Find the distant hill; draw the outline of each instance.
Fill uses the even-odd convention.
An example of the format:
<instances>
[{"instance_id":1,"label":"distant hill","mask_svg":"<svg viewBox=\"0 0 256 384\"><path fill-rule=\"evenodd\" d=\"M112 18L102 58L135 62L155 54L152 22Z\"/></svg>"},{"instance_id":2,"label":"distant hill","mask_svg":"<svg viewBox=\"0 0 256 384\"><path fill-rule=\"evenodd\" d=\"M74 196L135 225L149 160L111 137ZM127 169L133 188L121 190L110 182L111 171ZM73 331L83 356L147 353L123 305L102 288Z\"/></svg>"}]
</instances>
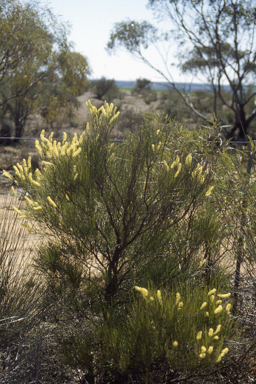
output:
<instances>
[{"instance_id":1,"label":"distant hill","mask_svg":"<svg viewBox=\"0 0 256 384\"><path fill-rule=\"evenodd\" d=\"M209 92L213 92L210 86L206 84L192 83L193 84L187 83L176 83L177 88L181 91L184 92L193 92L197 90L201 90ZM153 82L151 88L155 90L161 90L159 91L166 90L170 90L171 86L166 82ZM136 82L137 81L126 81L116 80L116 83L119 88L135 88ZM227 92L230 88L229 86L224 86L224 90L226 88Z\"/></svg>"}]
</instances>

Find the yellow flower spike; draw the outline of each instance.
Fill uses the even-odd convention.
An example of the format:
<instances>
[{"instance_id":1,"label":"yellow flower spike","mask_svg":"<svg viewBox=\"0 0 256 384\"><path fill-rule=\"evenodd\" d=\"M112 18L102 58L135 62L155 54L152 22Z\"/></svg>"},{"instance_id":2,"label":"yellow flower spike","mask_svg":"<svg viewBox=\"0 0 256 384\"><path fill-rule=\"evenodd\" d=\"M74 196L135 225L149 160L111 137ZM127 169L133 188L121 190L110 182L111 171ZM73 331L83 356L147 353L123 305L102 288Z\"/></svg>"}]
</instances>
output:
<instances>
[{"instance_id":1,"label":"yellow flower spike","mask_svg":"<svg viewBox=\"0 0 256 384\"><path fill-rule=\"evenodd\" d=\"M41 146L44 151L46 151L48 148L48 144L47 146L48 142L46 138L45 141L46 139L46 144L45 142L41 142Z\"/></svg>"},{"instance_id":2,"label":"yellow flower spike","mask_svg":"<svg viewBox=\"0 0 256 384\"><path fill-rule=\"evenodd\" d=\"M35 147L37 150L40 156L42 156L43 151L41 145L40 145L38 140L36 140L35 143Z\"/></svg>"},{"instance_id":3,"label":"yellow flower spike","mask_svg":"<svg viewBox=\"0 0 256 384\"><path fill-rule=\"evenodd\" d=\"M33 207L33 210L38 211L36 210L41 210L43 208L40 206L37 206Z\"/></svg>"},{"instance_id":4,"label":"yellow flower spike","mask_svg":"<svg viewBox=\"0 0 256 384\"><path fill-rule=\"evenodd\" d=\"M203 167L202 166L198 164L197 167L197 172L199 176L201 176L203 169Z\"/></svg>"},{"instance_id":5,"label":"yellow flower spike","mask_svg":"<svg viewBox=\"0 0 256 384\"><path fill-rule=\"evenodd\" d=\"M192 161L192 155L190 154L188 155L187 156L185 162L186 165L190 165Z\"/></svg>"},{"instance_id":6,"label":"yellow flower spike","mask_svg":"<svg viewBox=\"0 0 256 384\"><path fill-rule=\"evenodd\" d=\"M217 327L215 333L214 331L214 335L215 335L220 332L221 328L221 327L220 323Z\"/></svg>"},{"instance_id":7,"label":"yellow flower spike","mask_svg":"<svg viewBox=\"0 0 256 384\"><path fill-rule=\"evenodd\" d=\"M28 173L28 168L27 163L25 158L23 158L23 168L25 172L26 176Z\"/></svg>"},{"instance_id":8,"label":"yellow flower spike","mask_svg":"<svg viewBox=\"0 0 256 384\"><path fill-rule=\"evenodd\" d=\"M178 342L176 341L173 342L173 347L177 347L178 346Z\"/></svg>"},{"instance_id":9,"label":"yellow flower spike","mask_svg":"<svg viewBox=\"0 0 256 384\"><path fill-rule=\"evenodd\" d=\"M214 335L214 331L213 328L210 328L208 332L208 336L211 337Z\"/></svg>"},{"instance_id":10,"label":"yellow flower spike","mask_svg":"<svg viewBox=\"0 0 256 384\"><path fill-rule=\"evenodd\" d=\"M27 165L30 170L31 167L31 157L29 156L28 158Z\"/></svg>"},{"instance_id":11,"label":"yellow flower spike","mask_svg":"<svg viewBox=\"0 0 256 384\"><path fill-rule=\"evenodd\" d=\"M48 140L44 137L45 131L45 130L42 130L40 136L41 140Z\"/></svg>"},{"instance_id":12,"label":"yellow flower spike","mask_svg":"<svg viewBox=\"0 0 256 384\"><path fill-rule=\"evenodd\" d=\"M217 300L216 303L216 305L222 304L222 300Z\"/></svg>"},{"instance_id":13,"label":"yellow flower spike","mask_svg":"<svg viewBox=\"0 0 256 384\"><path fill-rule=\"evenodd\" d=\"M109 122L109 125L113 123L118 117L120 113L119 111L118 111L115 116L112 117Z\"/></svg>"},{"instance_id":14,"label":"yellow flower spike","mask_svg":"<svg viewBox=\"0 0 256 384\"><path fill-rule=\"evenodd\" d=\"M213 303L215 299L215 295L211 295L210 300L212 303Z\"/></svg>"},{"instance_id":15,"label":"yellow flower spike","mask_svg":"<svg viewBox=\"0 0 256 384\"><path fill-rule=\"evenodd\" d=\"M200 359L204 359L206 356L206 354L205 353L201 353L199 356Z\"/></svg>"},{"instance_id":16,"label":"yellow flower spike","mask_svg":"<svg viewBox=\"0 0 256 384\"><path fill-rule=\"evenodd\" d=\"M42 164L48 166L53 166L53 163L48 161L44 161L43 159Z\"/></svg>"},{"instance_id":17,"label":"yellow flower spike","mask_svg":"<svg viewBox=\"0 0 256 384\"><path fill-rule=\"evenodd\" d=\"M224 348L221 353L221 355L220 353L221 357L223 357L229 352L229 348Z\"/></svg>"},{"instance_id":18,"label":"yellow flower spike","mask_svg":"<svg viewBox=\"0 0 256 384\"><path fill-rule=\"evenodd\" d=\"M154 297L151 296L150 299L150 301L154 301Z\"/></svg>"},{"instance_id":19,"label":"yellow flower spike","mask_svg":"<svg viewBox=\"0 0 256 384\"><path fill-rule=\"evenodd\" d=\"M21 215L22 213L19 209L14 206L13 205L13 209L17 214Z\"/></svg>"},{"instance_id":20,"label":"yellow flower spike","mask_svg":"<svg viewBox=\"0 0 256 384\"><path fill-rule=\"evenodd\" d=\"M175 173L174 178L176 178L180 172L182 167L182 164L180 163L179 162L177 172Z\"/></svg>"},{"instance_id":21,"label":"yellow flower spike","mask_svg":"<svg viewBox=\"0 0 256 384\"><path fill-rule=\"evenodd\" d=\"M18 163L16 164L21 174L23 174L23 167Z\"/></svg>"},{"instance_id":22,"label":"yellow flower spike","mask_svg":"<svg viewBox=\"0 0 256 384\"><path fill-rule=\"evenodd\" d=\"M218 355L220 356L216 359L216 363L217 363L221 361L221 355Z\"/></svg>"},{"instance_id":23,"label":"yellow flower spike","mask_svg":"<svg viewBox=\"0 0 256 384\"><path fill-rule=\"evenodd\" d=\"M178 305L178 309L181 309L183 306L183 302L180 302Z\"/></svg>"},{"instance_id":24,"label":"yellow flower spike","mask_svg":"<svg viewBox=\"0 0 256 384\"><path fill-rule=\"evenodd\" d=\"M88 134L89 130L89 123L87 123L86 126L86 131Z\"/></svg>"},{"instance_id":25,"label":"yellow flower spike","mask_svg":"<svg viewBox=\"0 0 256 384\"><path fill-rule=\"evenodd\" d=\"M35 175L38 180L40 180L42 178L42 174L38 168L35 170L34 176Z\"/></svg>"},{"instance_id":26,"label":"yellow flower spike","mask_svg":"<svg viewBox=\"0 0 256 384\"><path fill-rule=\"evenodd\" d=\"M209 312L206 312L205 315L207 317L209 317Z\"/></svg>"},{"instance_id":27,"label":"yellow flower spike","mask_svg":"<svg viewBox=\"0 0 256 384\"><path fill-rule=\"evenodd\" d=\"M178 305L180 301L181 297L180 293L178 291L176 294L176 303L174 304Z\"/></svg>"},{"instance_id":28,"label":"yellow flower spike","mask_svg":"<svg viewBox=\"0 0 256 384\"><path fill-rule=\"evenodd\" d=\"M207 305L207 302L205 302L201 305L200 310L204 309Z\"/></svg>"},{"instance_id":29,"label":"yellow flower spike","mask_svg":"<svg viewBox=\"0 0 256 384\"><path fill-rule=\"evenodd\" d=\"M20 224L30 232L32 231L32 229L28 224L24 223Z\"/></svg>"},{"instance_id":30,"label":"yellow flower spike","mask_svg":"<svg viewBox=\"0 0 256 384\"><path fill-rule=\"evenodd\" d=\"M205 259L200 263L199 268L203 267L203 266L206 262L208 260Z\"/></svg>"},{"instance_id":31,"label":"yellow flower spike","mask_svg":"<svg viewBox=\"0 0 256 384\"><path fill-rule=\"evenodd\" d=\"M228 294L220 294L216 295L220 298L224 298L222 299L229 298L231 295L231 293L226 293Z\"/></svg>"},{"instance_id":32,"label":"yellow flower spike","mask_svg":"<svg viewBox=\"0 0 256 384\"><path fill-rule=\"evenodd\" d=\"M32 182L32 184L36 185L37 187L41 187L41 184L33 179Z\"/></svg>"},{"instance_id":33,"label":"yellow flower spike","mask_svg":"<svg viewBox=\"0 0 256 384\"><path fill-rule=\"evenodd\" d=\"M57 142L58 141L54 140L53 145L53 153L55 157L58 157L59 153L58 154Z\"/></svg>"},{"instance_id":34,"label":"yellow flower spike","mask_svg":"<svg viewBox=\"0 0 256 384\"><path fill-rule=\"evenodd\" d=\"M64 146L65 141L66 143L67 137L67 133L65 132L63 132L63 138L62 143Z\"/></svg>"},{"instance_id":35,"label":"yellow flower spike","mask_svg":"<svg viewBox=\"0 0 256 384\"><path fill-rule=\"evenodd\" d=\"M213 339L215 340L219 340L219 336L214 336Z\"/></svg>"},{"instance_id":36,"label":"yellow flower spike","mask_svg":"<svg viewBox=\"0 0 256 384\"><path fill-rule=\"evenodd\" d=\"M142 287L135 286L134 288L141 293L144 299L146 299L148 295L148 290L146 288L142 288Z\"/></svg>"},{"instance_id":37,"label":"yellow flower spike","mask_svg":"<svg viewBox=\"0 0 256 384\"><path fill-rule=\"evenodd\" d=\"M232 306L229 302L226 306L226 311L229 313L231 309Z\"/></svg>"},{"instance_id":38,"label":"yellow flower spike","mask_svg":"<svg viewBox=\"0 0 256 384\"><path fill-rule=\"evenodd\" d=\"M11 190L14 195L17 195L17 193L12 185Z\"/></svg>"},{"instance_id":39,"label":"yellow flower spike","mask_svg":"<svg viewBox=\"0 0 256 384\"><path fill-rule=\"evenodd\" d=\"M209 296L216 293L216 288L213 289L208 292L208 296Z\"/></svg>"},{"instance_id":40,"label":"yellow flower spike","mask_svg":"<svg viewBox=\"0 0 256 384\"><path fill-rule=\"evenodd\" d=\"M161 147L162 143L160 141L157 147L157 149L158 151Z\"/></svg>"},{"instance_id":41,"label":"yellow flower spike","mask_svg":"<svg viewBox=\"0 0 256 384\"><path fill-rule=\"evenodd\" d=\"M66 150L68 146L68 142L65 142L65 143L61 149L61 154L63 157L66 153Z\"/></svg>"},{"instance_id":42,"label":"yellow flower spike","mask_svg":"<svg viewBox=\"0 0 256 384\"><path fill-rule=\"evenodd\" d=\"M48 152L47 150L46 154L48 157L53 157L55 155L53 145L49 140L48 145Z\"/></svg>"},{"instance_id":43,"label":"yellow flower spike","mask_svg":"<svg viewBox=\"0 0 256 384\"><path fill-rule=\"evenodd\" d=\"M74 182L77 178L78 176L78 173L76 173L74 177Z\"/></svg>"},{"instance_id":44,"label":"yellow flower spike","mask_svg":"<svg viewBox=\"0 0 256 384\"><path fill-rule=\"evenodd\" d=\"M158 134L159 136L160 130L159 128L156 132L157 136Z\"/></svg>"},{"instance_id":45,"label":"yellow flower spike","mask_svg":"<svg viewBox=\"0 0 256 384\"><path fill-rule=\"evenodd\" d=\"M214 314L219 314L222 310L223 309L222 305L220 305L215 309Z\"/></svg>"},{"instance_id":46,"label":"yellow flower spike","mask_svg":"<svg viewBox=\"0 0 256 384\"><path fill-rule=\"evenodd\" d=\"M217 359L216 362L220 362L223 357L229 352L229 349L228 348L224 348Z\"/></svg>"},{"instance_id":47,"label":"yellow flower spike","mask_svg":"<svg viewBox=\"0 0 256 384\"><path fill-rule=\"evenodd\" d=\"M201 353L207 352L205 351L207 350L205 346L201 346Z\"/></svg>"},{"instance_id":48,"label":"yellow flower spike","mask_svg":"<svg viewBox=\"0 0 256 384\"><path fill-rule=\"evenodd\" d=\"M48 142L49 141L51 143L52 143L52 139L54 134L54 132L51 132L49 136Z\"/></svg>"},{"instance_id":49,"label":"yellow flower spike","mask_svg":"<svg viewBox=\"0 0 256 384\"><path fill-rule=\"evenodd\" d=\"M78 140L77 133L75 133L72 140L72 144L77 144L78 142Z\"/></svg>"},{"instance_id":50,"label":"yellow flower spike","mask_svg":"<svg viewBox=\"0 0 256 384\"><path fill-rule=\"evenodd\" d=\"M53 200L52 200L50 196L47 196L47 199L50 204L54 207L57 208L57 206Z\"/></svg>"},{"instance_id":51,"label":"yellow flower spike","mask_svg":"<svg viewBox=\"0 0 256 384\"><path fill-rule=\"evenodd\" d=\"M34 206L35 204L33 201L26 196L25 195L25 199L30 205Z\"/></svg>"},{"instance_id":52,"label":"yellow flower spike","mask_svg":"<svg viewBox=\"0 0 256 384\"><path fill-rule=\"evenodd\" d=\"M70 201L70 199L68 195L68 194L65 195L66 199L66 200Z\"/></svg>"},{"instance_id":53,"label":"yellow flower spike","mask_svg":"<svg viewBox=\"0 0 256 384\"><path fill-rule=\"evenodd\" d=\"M17 219L28 219L28 216L26 215L20 215L22 216L18 216Z\"/></svg>"},{"instance_id":54,"label":"yellow flower spike","mask_svg":"<svg viewBox=\"0 0 256 384\"><path fill-rule=\"evenodd\" d=\"M160 290L157 290L157 297L160 304L162 305L162 301L161 292Z\"/></svg>"},{"instance_id":55,"label":"yellow flower spike","mask_svg":"<svg viewBox=\"0 0 256 384\"><path fill-rule=\"evenodd\" d=\"M80 136L79 141L79 145L81 145L83 141L85 134L85 132L83 132Z\"/></svg>"},{"instance_id":56,"label":"yellow flower spike","mask_svg":"<svg viewBox=\"0 0 256 384\"><path fill-rule=\"evenodd\" d=\"M214 188L214 186L213 186L209 188L205 195L206 197L211 195L211 193Z\"/></svg>"},{"instance_id":57,"label":"yellow flower spike","mask_svg":"<svg viewBox=\"0 0 256 384\"><path fill-rule=\"evenodd\" d=\"M152 149L154 152L155 148L155 145L153 143L152 145Z\"/></svg>"},{"instance_id":58,"label":"yellow flower spike","mask_svg":"<svg viewBox=\"0 0 256 384\"><path fill-rule=\"evenodd\" d=\"M67 150L66 151L67 155L69 155L72 150L73 152L74 148L74 144L71 144Z\"/></svg>"},{"instance_id":59,"label":"yellow flower spike","mask_svg":"<svg viewBox=\"0 0 256 384\"><path fill-rule=\"evenodd\" d=\"M213 351L213 346L209 346L208 350L207 351L208 354L211 355Z\"/></svg>"},{"instance_id":60,"label":"yellow flower spike","mask_svg":"<svg viewBox=\"0 0 256 384\"><path fill-rule=\"evenodd\" d=\"M165 160L163 162L167 170L168 172L169 170L169 166Z\"/></svg>"},{"instance_id":61,"label":"yellow flower spike","mask_svg":"<svg viewBox=\"0 0 256 384\"><path fill-rule=\"evenodd\" d=\"M76 157L81 151L82 150L81 147L79 148L73 153L73 157Z\"/></svg>"},{"instance_id":62,"label":"yellow flower spike","mask_svg":"<svg viewBox=\"0 0 256 384\"><path fill-rule=\"evenodd\" d=\"M170 168L172 169L177 165L179 164L175 161L171 164Z\"/></svg>"},{"instance_id":63,"label":"yellow flower spike","mask_svg":"<svg viewBox=\"0 0 256 384\"><path fill-rule=\"evenodd\" d=\"M31 172L28 174L28 178L31 184L33 181L32 173Z\"/></svg>"},{"instance_id":64,"label":"yellow flower spike","mask_svg":"<svg viewBox=\"0 0 256 384\"><path fill-rule=\"evenodd\" d=\"M199 331L197 334L196 339L199 340L202 338L202 331Z\"/></svg>"},{"instance_id":65,"label":"yellow flower spike","mask_svg":"<svg viewBox=\"0 0 256 384\"><path fill-rule=\"evenodd\" d=\"M3 170L3 175L13 181L13 176L5 170ZM14 165L13 169L15 167Z\"/></svg>"}]
</instances>

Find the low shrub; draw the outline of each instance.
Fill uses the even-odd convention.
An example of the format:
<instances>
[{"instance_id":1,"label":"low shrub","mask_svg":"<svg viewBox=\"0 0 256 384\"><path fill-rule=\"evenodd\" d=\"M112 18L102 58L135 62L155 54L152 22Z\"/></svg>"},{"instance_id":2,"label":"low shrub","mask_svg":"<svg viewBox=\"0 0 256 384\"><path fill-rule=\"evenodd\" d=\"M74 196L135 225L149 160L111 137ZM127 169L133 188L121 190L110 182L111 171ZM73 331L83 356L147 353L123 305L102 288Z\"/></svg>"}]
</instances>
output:
<instances>
[{"instance_id":1,"label":"low shrub","mask_svg":"<svg viewBox=\"0 0 256 384\"><path fill-rule=\"evenodd\" d=\"M106 316L100 319L90 318L90 327L82 334L78 331L64 332L61 336L62 353L65 362L72 366L87 370L93 376L100 377L103 373L105 382L121 382L126 383L135 380L142 382L163 382L167 375L168 379L173 378L173 373L181 370L185 372L200 372L220 362L229 351L227 344L235 335L234 326L230 313L232 306L230 299L231 294L219 294L216 289L198 288L192 292L188 286L181 294L174 291L169 293L158 290L152 287L148 289L135 286L135 289L141 293L134 294L131 305L127 314L117 313L110 306L106 311Z\"/></svg>"},{"instance_id":2,"label":"low shrub","mask_svg":"<svg viewBox=\"0 0 256 384\"><path fill-rule=\"evenodd\" d=\"M103 77L102 78L93 82L93 90L96 94L96 98L102 100L106 100L109 104L114 98L119 98L120 94L119 90L114 79L110 80Z\"/></svg>"}]
</instances>

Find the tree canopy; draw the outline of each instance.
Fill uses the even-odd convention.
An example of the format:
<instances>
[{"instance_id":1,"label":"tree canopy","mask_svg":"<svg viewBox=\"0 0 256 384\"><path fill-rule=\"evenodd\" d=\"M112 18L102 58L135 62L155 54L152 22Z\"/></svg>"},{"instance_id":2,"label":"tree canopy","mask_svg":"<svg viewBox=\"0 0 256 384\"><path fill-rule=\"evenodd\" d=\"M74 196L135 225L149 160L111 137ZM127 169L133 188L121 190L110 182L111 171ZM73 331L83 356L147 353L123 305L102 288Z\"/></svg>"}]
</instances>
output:
<instances>
[{"instance_id":1,"label":"tree canopy","mask_svg":"<svg viewBox=\"0 0 256 384\"><path fill-rule=\"evenodd\" d=\"M50 88L58 86L63 92L51 92L59 95L63 93L65 101L61 103L61 107L65 109L68 100L69 106L73 107L77 104L73 99L84 90L87 83L87 75L91 72L85 57L78 53L72 51L72 46L68 40L68 27L55 17L51 10L41 6L38 2L32 2L22 3L18 0L7 0L0 6L0 20L1 24L0 41L1 52L0 57L0 102L2 119L6 116L15 123L15 136L18 140L22 136L28 115L37 108L41 110L52 109L53 103L47 96L47 83ZM59 112L59 99L54 108Z\"/></svg>"},{"instance_id":2,"label":"tree canopy","mask_svg":"<svg viewBox=\"0 0 256 384\"><path fill-rule=\"evenodd\" d=\"M225 107L232 111L234 117L232 126L228 136L233 138L236 132L239 139L244 139L247 135L249 126L256 116L256 111L252 104L252 100L256 94L253 86L248 93L249 85L255 81L255 69L256 47L255 43L256 11L255 1L251 0L246 1L232 0L174 0L170 1L164 0L149 0L148 6L154 13L160 22L170 21L170 29L162 33L150 24L145 22L139 23L132 21L117 23L112 31L108 45L108 50L112 52L113 48L122 47L138 57L160 73L180 95L193 112L205 120L209 120L209 117L203 115L195 109L189 97L184 95L178 90L172 77L170 62L162 54L165 70L155 67L147 58L145 50L151 43L159 47L164 40L171 44L175 42L179 43L176 55L181 69L185 72L190 72L194 75L200 74L210 84L215 96L215 103L214 107L216 115L216 99L219 98ZM224 85L229 85L230 93L224 92ZM216 117L223 123L221 115Z\"/></svg>"}]
</instances>

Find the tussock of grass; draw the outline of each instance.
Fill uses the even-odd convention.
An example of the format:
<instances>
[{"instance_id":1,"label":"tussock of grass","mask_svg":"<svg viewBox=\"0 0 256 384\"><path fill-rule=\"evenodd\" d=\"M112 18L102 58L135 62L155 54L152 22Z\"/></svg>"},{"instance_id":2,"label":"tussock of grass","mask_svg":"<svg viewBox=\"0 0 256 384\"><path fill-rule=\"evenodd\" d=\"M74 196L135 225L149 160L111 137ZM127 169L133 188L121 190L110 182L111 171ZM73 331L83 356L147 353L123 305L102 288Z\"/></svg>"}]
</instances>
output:
<instances>
[{"instance_id":1,"label":"tussock of grass","mask_svg":"<svg viewBox=\"0 0 256 384\"><path fill-rule=\"evenodd\" d=\"M1 272L0 285L0 339L2 345L7 342L21 332L30 327L40 311L39 307L41 286L39 276L36 276L31 266L32 252L32 245L28 230L22 226L22 222L17 219L17 214L11 209L15 199L10 195L5 195L4 208L0 209L0 268ZM16 198L14 203L19 206L22 202Z\"/></svg>"}]
</instances>

